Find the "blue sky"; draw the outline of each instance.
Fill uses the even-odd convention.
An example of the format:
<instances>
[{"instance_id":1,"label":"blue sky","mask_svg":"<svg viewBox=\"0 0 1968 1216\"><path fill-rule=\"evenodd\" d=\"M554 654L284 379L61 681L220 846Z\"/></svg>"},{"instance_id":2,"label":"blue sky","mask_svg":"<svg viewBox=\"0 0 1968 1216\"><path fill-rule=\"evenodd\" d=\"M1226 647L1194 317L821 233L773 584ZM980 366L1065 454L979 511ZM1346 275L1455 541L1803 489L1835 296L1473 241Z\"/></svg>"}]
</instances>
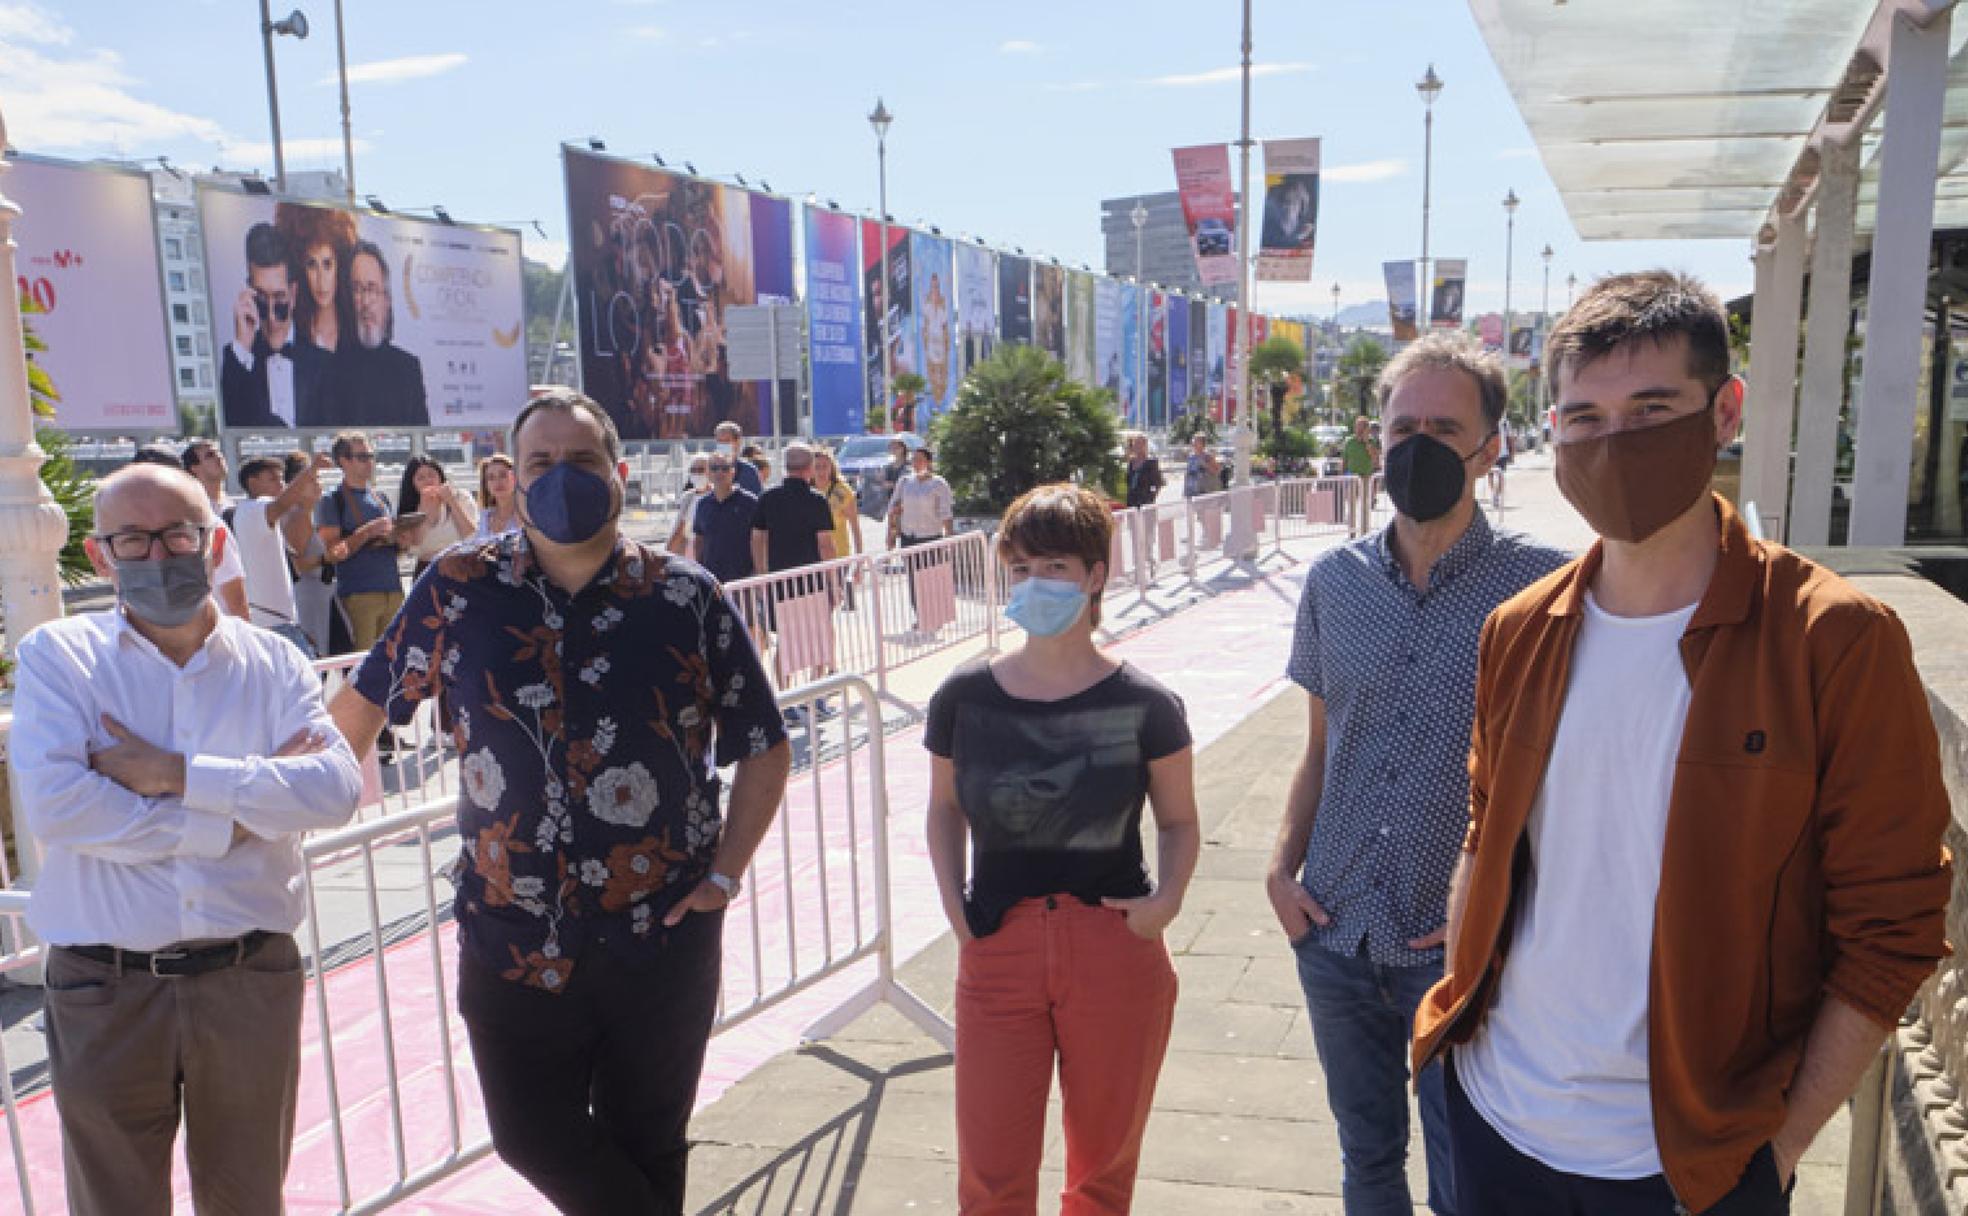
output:
<instances>
[{"instance_id":1,"label":"blue sky","mask_svg":"<svg viewBox=\"0 0 1968 1216\"><path fill-rule=\"evenodd\" d=\"M552 241L543 247L528 227L529 252L557 257L566 232L558 143L597 135L614 151L663 157L873 212L877 187L873 138L864 117L879 92L897 117L890 136L890 210L897 216L1099 267L1101 197L1174 187L1169 148L1237 137L1239 6L1234 0L1008 0L990 5L839 0L829 3L654 0L345 0L358 190L397 208L443 204L458 220L541 221ZM1562 308L1564 279L1662 263L1696 272L1729 296L1749 290L1748 242L1579 243L1463 1L1256 0L1252 129L1258 138L1322 135L1325 173L1313 286L1261 288L1257 303L1268 311L1328 313L1335 280L1344 306L1382 297L1380 262L1419 254L1423 110L1412 85L1431 61L1447 85L1436 107L1432 252L1470 258L1474 309L1502 307L1506 189L1519 194L1513 300L1520 309L1538 304L1541 245L1554 247L1552 302ZM62 3L0 3L0 106L13 147L57 156L168 156L181 167L272 168L256 6L249 0L76 0ZM279 0L276 17L298 4L314 26L308 41L276 40L289 170L341 166L332 0Z\"/></svg>"}]
</instances>

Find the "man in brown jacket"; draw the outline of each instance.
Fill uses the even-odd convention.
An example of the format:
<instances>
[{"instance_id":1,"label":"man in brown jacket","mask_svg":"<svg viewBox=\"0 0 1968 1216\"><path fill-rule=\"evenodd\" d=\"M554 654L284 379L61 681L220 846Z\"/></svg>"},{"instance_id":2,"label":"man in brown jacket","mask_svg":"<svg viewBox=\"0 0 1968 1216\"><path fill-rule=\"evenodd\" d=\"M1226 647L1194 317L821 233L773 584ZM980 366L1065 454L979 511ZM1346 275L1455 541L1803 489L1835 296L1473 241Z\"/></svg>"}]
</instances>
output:
<instances>
[{"instance_id":1,"label":"man in brown jacket","mask_svg":"<svg viewBox=\"0 0 1968 1216\"><path fill-rule=\"evenodd\" d=\"M1729 371L1726 322L1716 298L1690 278L1647 272L1598 282L1556 327L1548 343L1559 488L1602 538L1587 555L1502 605L1483 630L1472 746L1470 827L1450 897L1449 972L1417 1012L1415 1068L1447 1053L1457 1196L1462 1216L1784 1213L1798 1158L1845 1097L1940 956L1950 873L1940 841L1948 816L1935 737L1905 631L1889 609L1782 547L1754 539L1727 503L1707 490L1717 450L1739 426L1744 386Z\"/></svg>"}]
</instances>

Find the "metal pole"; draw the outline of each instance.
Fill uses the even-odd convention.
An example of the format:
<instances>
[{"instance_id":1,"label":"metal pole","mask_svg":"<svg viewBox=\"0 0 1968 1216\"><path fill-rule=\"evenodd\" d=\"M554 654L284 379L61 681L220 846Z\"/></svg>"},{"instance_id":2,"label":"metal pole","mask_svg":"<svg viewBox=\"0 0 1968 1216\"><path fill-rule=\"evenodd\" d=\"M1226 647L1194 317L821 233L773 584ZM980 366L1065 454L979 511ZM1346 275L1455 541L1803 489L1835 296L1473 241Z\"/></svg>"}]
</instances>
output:
<instances>
[{"instance_id":1,"label":"metal pole","mask_svg":"<svg viewBox=\"0 0 1968 1216\"><path fill-rule=\"evenodd\" d=\"M346 195L349 206L354 207L356 195L353 162L353 152L342 0L335 0L335 13L341 117L344 149Z\"/></svg>"},{"instance_id":2,"label":"metal pole","mask_svg":"<svg viewBox=\"0 0 1968 1216\"><path fill-rule=\"evenodd\" d=\"M1146 218L1145 205L1137 202L1137 210L1131 214L1135 222L1137 252L1135 281L1137 288L1137 356L1134 383L1134 393L1130 402L1128 423L1133 426L1146 417L1145 398L1146 394L1145 355L1148 337L1146 324L1147 306L1147 289L1143 269L1143 240Z\"/></svg>"},{"instance_id":3,"label":"metal pole","mask_svg":"<svg viewBox=\"0 0 1968 1216\"><path fill-rule=\"evenodd\" d=\"M1514 217L1516 206L1516 197L1513 190L1507 197L1504 203L1507 215L1506 244L1506 270L1503 327L1503 346L1506 366L1508 368L1512 342L1512 276L1514 257Z\"/></svg>"},{"instance_id":4,"label":"metal pole","mask_svg":"<svg viewBox=\"0 0 1968 1216\"><path fill-rule=\"evenodd\" d=\"M892 358L890 337L889 248L888 208L886 201L885 138L884 133L878 135L880 230L880 249L878 257L881 309L879 333L883 374L883 399L885 424L889 433L896 434L892 380Z\"/></svg>"},{"instance_id":5,"label":"metal pole","mask_svg":"<svg viewBox=\"0 0 1968 1216\"><path fill-rule=\"evenodd\" d=\"M268 0L260 0L261 22L274 160L277 193L285 193L284 159L277 94L277 86L273 47L273 30Z\"/></svg>"},{"instance_id":6,"label":"metal pole","mask_svg":"<svg viewBox=\"0 0 1968 1216\"><path fill-rule=\"evenodd\" d=\"M1417 290L1420 329L1425 333L1431 323L1432 283L1430 272L1430 216L1432 176L1432 96L1425 100L1424 134L1424 184L1420 272Z\"/></svg>"},{"instance_id":7,"label":"metal pole","mask_svg":"<svg viewBox=\"0 0 1968 1216\"><path fill-rule=\"evenodd\" d=\"M572 299L573 285L570 257L563 269L563 285L558 297L545 362L541 373L540 384L552 384L552 373L556 360L564 311Z\"/></svg>"},{"instance_id":8,"label":"metal pole","mask_svg":"<svg viewBox=\"0 0 1968 1216\"><path fill-rule=\"evenodd\" d=\"M1234 486L1246 488L1251 484L1252 435L1250 425L1250 391L1249 368L1253 327L1250 308L1251 276L1250 253L1251 190L1250 186L1252 15L1251 0L1244 0L1242 44L1242 117L1240 142L1241 178L1238 224L1239 250L1239 327L1242 331L1237 350L1237 390L1233 434L1235 449ZM1254 544L1248 512L1240 509L1233 514L1232 536L1236 542L1231 546L1234 557L1243 558L1253 553Z\"/></svg>"}]
</instances>

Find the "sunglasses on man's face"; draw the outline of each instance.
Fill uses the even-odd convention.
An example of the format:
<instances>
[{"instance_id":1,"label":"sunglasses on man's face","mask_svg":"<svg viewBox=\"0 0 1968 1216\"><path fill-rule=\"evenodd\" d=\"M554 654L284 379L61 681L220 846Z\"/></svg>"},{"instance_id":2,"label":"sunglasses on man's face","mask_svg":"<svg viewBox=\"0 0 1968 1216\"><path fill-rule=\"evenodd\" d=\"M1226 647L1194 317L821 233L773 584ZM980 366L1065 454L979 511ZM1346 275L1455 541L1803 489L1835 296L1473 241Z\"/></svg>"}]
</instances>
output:
<instances>
[{"instance_id":1,"label":"sunglasses on man's face","mask_svg":"<svg viewBox=\"0 0 1968 1216\"><path fill-rule=\"evenodd\" d=\"M728 472L734 471L734 465L727 463L709 464L709 471L713 473Z\"/></svg>"}]
</instances>

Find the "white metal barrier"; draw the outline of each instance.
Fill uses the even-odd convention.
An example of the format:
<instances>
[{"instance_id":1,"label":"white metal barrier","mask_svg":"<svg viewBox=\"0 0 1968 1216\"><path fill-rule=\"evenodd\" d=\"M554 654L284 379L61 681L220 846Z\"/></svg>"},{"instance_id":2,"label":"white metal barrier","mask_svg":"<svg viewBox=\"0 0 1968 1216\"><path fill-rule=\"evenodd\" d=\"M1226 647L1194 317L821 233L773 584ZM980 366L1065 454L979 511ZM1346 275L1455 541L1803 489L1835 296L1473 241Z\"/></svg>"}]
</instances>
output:
<instances>
[{"instance_id":1,"label":"white metal barrier","mask_svg":"<svg viewBox=\"0 0 1968 1216\"><path fill-rule=\"evenodd\" d=\"M1171 570L1193 581L1204 567L1225 557L1234 509L1250 511L1252 532L1263 542L1267 537L1272 552L1283 553L1287 541L1356 535L1364 531L1364 485L1359 477L1339 476L1257 483L1246 493L1224 491L1117 512L1109 563L1109 584L1114 587L1133 586L1142 596Z\"/></svg>"},{"instance_id":2,"label":"white metal barrier","mask_svg":"<svg viewBox=\"0 0 1968 1216\"><path fill-rule=\"evenodd\" d=\"M441 798L313 837L305 844L309 1010L303 1033L303 1079L290 1194L332 1172L336 1210L349 1216L380 1212L487 1156L492 1146L474 1102L477 1088L459 1077L469 1070L447 980L449 900L438 898L436 843L452 832L453 802ZM782 695L781 708L809 715L809 747L819 760L795 775L724 922L724 980L714 1034L730 1029L871 961L875 973L852 992L831 1001L805 1037L825 1038L877 1003L889 1003L947 1048L955 1042L952 1027L896 979L891 916L885 746L878 695L867 679L838 675ZM0 1098L23 1213L60 1183L54 1109L44 1098L24 1114L0 1041ZM362 931L329 941L322 910L329 898L360 902ZM411 897L378 879L379 866L402 866L406 850L419 878ZM42 948L31 946L0 957L0 974L38 964ZM0 918L18 922L29 901L25 891L0 891Z\"/></svg>"},{"instance_id":3,"label":"white metal barrier","mask_svg":"<svg viewBox=\"0 0 1968 1216\"><path fill-rule=\"evenodd\" d=\"M845 671L871 676L885 694L890 671L980 637L995 647L1002 602L998 565L990 535L970 532L903 549L861 555L725 584L725 590L752 629L761 651L781 688L808 676Z\"/></svg>"}]
</instances>

